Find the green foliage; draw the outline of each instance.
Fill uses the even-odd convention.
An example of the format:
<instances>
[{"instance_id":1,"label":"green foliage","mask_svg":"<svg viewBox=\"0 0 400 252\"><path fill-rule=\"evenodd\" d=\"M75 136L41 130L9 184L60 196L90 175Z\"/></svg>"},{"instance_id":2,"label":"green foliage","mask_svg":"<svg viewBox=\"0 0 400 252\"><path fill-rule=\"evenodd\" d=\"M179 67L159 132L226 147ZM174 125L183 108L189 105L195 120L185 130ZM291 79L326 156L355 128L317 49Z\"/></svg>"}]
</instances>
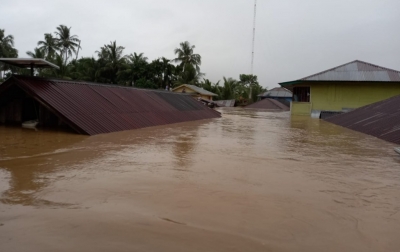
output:
<instances>
[{"instance_id":1,"label":"green foliage","mask_svg":"<svg viewBox=\"0 0 400 252\"><path fill-rule=\"evenodd\" d=\"M175 49L176 58L172 60L161 57L149 62L143 53L124 54L124 47L117 45L116 40L103 46L96 52L97 58L92 57L70 58L74 55L77 56L80 48L80 41L77 35L71 35L71 28L61 25L56 28L55 36L50 33L44 33L44 40L39 41L33 51L27 51L28 55L33 58L44 58L61 68L59 69L42 69L36 71L36 75L46 77L53 77L76 80L132 86L140 88L158 89L186 84L196 85L216 94L215 100L235 99L241 104L257 100L257 95L266 91L259 83L256 75L239 74L239 80L223 77L223 81L220 86L220 81L213 83L208 79L203 78L204 74L200 72L201 56L194 53L195 46L187 41L180 43L180 47ZM4 30L0 30L0 57L18 57L18 52L14 47L14 39L12 35L5 36ZM2 76L8 76L13 72L29 75L29 70L7 67L0 68L3 72ZM176 66L170 62L178 62Z\"/></svg>"},{"instance_id":2,"label":"green foliage","mask_svg":"<svg viewBox=\"0 0 400 252\"><path fill-rule=\"evenodd\" d=\"M124 69L126 61L126 56L123 55L123 51L125 48L121 46L117 46L116 41L114 41L109 44L104 46L100 48L100 51L96 51L98 55L100 64L102 65L100 72L101 76L109 83L113 84L117 84L118 73Z\"/></svg>"},{"instance_id":3,"label":"green foliage","mask_svg":"<svg viewBox=\"0 0 400 252\"><path fill-rule=\"evenodd\" d=\"M184 71L182 72L178 78L175 83L175 86L178 86L184 84L190 84L197 85L199 82L199 80L204 74L197 72L197 71L193 65L189 64L187 66L186 64Z\"/></svg>"},{"instance_id":4,"label":"green foliage","mask_svg":"<svg viewBox=\"0 0 400 252\"><path fill-rule=\"evenodd\" d=\"M150 80L143 78L139 79L135 84L135 87L142 88L153 89L157 89L158 87L155 83Z\"/></svg>"},{"instance_id":5,"label":"green foliage","mask_svg":"<svg viewBox=\"0 0 400 252\"><path fill-rule=\"evenodd\" d=\"M0 58L14 58L18 57L18 50L14 48L14 39L13 35L5 35L5 31L4 29L0 29ZM0 63L0 80L8 77L5 75L5 71L9 71L14 72L18 70L14 67L13 67Z\"/></svg>"},{"instance_id":6,"label":"green foliage","mask_svg":"<svg viewBox=\"0 0 400 252\"><path fill-rule=\"evenodd\" d=\"M68 27L64 25L60 25L55 29L58 30L54 33L58 36L55 40L55 44L58 50L59 48L60 52L60 56L61 54L64 58L65 63L67 62L68 58L72 56L72 54L73 54L77 55L77 51L81 48L80 45L80 40L79 40L77 35L71 35L71 27L68 28ZM39 41L38 45L41 42ZM46 39L46 34L45 37Z\"/></svg>"},{"instance_id":7,"label":"green foliage","mask_svg":"<svg viewBox=\"0 0 400 252\"><path fill-rule=\"evenodd\" d=\"M180 47L175 49L174 52L177 56L174 60L174 62L180 63L179 65L182 70L183 71L179 74L179 78L175 82L175 86L182 84L199 84L199 80L204 74L200 72L201 58L200 54L194 54L194 50L195 46L190 44L187 40L184 42L180 43Z\"/></svg>"},{"instance_id":8,"label":"green foliage","mask_svg":"<svg viewBox=\"0 0 400 252\"><path fill-rule=\"evenodd\" d=\"M52 59L60 48L58 43L51 33L45 33L44 35L45 39L43 41L39 41L37 44L38 45L40 50L44 53L46 59Z\"/></svg>"}]
</instances>

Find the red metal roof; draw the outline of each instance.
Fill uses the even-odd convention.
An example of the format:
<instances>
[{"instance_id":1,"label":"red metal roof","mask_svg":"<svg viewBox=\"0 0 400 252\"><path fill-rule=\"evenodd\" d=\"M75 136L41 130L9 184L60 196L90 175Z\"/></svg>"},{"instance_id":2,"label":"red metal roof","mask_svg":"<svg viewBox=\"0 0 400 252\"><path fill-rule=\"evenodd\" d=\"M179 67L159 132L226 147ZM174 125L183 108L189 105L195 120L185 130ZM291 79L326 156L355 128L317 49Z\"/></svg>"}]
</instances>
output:
<instances>
[{"instance_id":1,"label":"red metal roof","mask_svg":"<svg viewBox=\"0 0 400 252\"><path fill-rule=\"evenodd\" d=\"M396 96L391 98L356 109L350 112L330 117L324 120L332 123L379 138L393 143L400 144L400 96Z\"/></svg>"},{"instance_id":2,"label":"red metal roof","mask_svg":"<svg viewBox=\"0 0 400 252\"><path fill-rule=\"evenodd\" d=\"M270 98L266 98L264 99L249 105L244 108L248 108L263 109L269 110L289 111L289 107L276 100Z\"/></svg>"},{"instance_id":3,"label":"red metal roof","mask_svg":"<svg viewBox=\"0 0 400 252\"><path fill-rule=\"evenodd\" d=\"M188 95L164 91L138 89L119 86L105 85L83 82L48 79L44 79L36 77L13 76L0 86L18 85L22 89L41 103L58 116L79 133L91 135L127 130L188 121L220 117L220 113L205 106Z\"/></svg>"}]
</instances>

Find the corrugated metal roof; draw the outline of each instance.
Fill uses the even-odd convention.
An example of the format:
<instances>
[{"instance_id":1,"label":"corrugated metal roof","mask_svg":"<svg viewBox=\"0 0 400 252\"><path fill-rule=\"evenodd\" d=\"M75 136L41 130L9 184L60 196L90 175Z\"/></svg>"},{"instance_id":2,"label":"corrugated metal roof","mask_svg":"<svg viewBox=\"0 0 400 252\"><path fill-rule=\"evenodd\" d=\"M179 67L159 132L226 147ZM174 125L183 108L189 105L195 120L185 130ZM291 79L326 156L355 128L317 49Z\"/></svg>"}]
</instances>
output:
<instances>
[{"instance_id":1,"label":"corrugated metal roof","mask_svg":"<svg viewBox=\"0 0 400 252\"><path fill-rule=\"evenodd\" d=\"M398 71L371 64L363 61L357 60L313 75L300 79L307 81L367 81L376 82L374 81L383 82L400 82L400 72Z\"/></svg>"},{"instance_id":2,"label":"corrugated metal roof","mask_svg":"<svg viewBox=\"0 0 400 252\"><path fill-rule=\"evenodd\" d=\"M198 93L203 95L212 96L216 96L218 95L202 88L198 87L194 85L186 84L182 84L184 85L181 85L173 89L173 91L179 88L184 86L185 87L189 88Z\"/></svg>"},{"instance_id":3,"label":"corrugated metal roof","mask_svg":"<svg viewBox=\"0 0 400 252\"><path fill-rule=\"evenodd\" d=\"M0 62L6 63L11 65L23 68L28 68L34 66L32 67L39 68L54 68L58 69L60 68L56 65L43 59L39 58L0 58Z\"/></svg>"},{"instance_id":4,"label":"corrugated metal roof","mask_svg":"<svg viewBox=\"0 0 400 252\"><path fill-rule=\"evenodd\" d=\"M334 81L357 82L400 82L400 71L394 70L357 60L354 61L313 75L295 81L278 83L283 86L288 86L301 83L301 82L328 81Z\"/></svg>"},{"instance_id":5,"label":"corrugated metal roof","mask_svg":"<svg viewBox=\"0 0 400 252\"><path fill-rule=\"evenodd\" d=\"M190 96L166 91L148 90L117 86L105 85L83 82L48 79L44 79L35 77L13 76L1 85L9 86L11 82L19 87L36 99L58 116L64 120L67 124L80 133L91 135L168 124L203 119L220 117L220 113L201 104Z\"/></svg>"},{"instance_id":6,"label":"corrugated metal roof","mask_svg":"<svg viewBox=\"0 0 400 252\"><path fill-rule=\"evenodd\" d=\"M287 98L291 98L292 96L292 92L285 88L281 87L277 87L257 96L262 97L266 97Z\"/></svg>"},{"instance_id":7,"label":"corrugated metal roof","mask_svg":"<svg viewBox=\"0 0 400 252\"><path fill-rule=\"evenodd\" d=\"M289 109L289 107L276 100L268 98L264 99L249 105L244 108L248 108L261 109L271 110L288 111Z\"/></svg>"},{"instance_id":8,"label":"corrugated metal roof","mask_svg":"<svg viewBox=\"0 0 400 252\"><path fill-rule=\"evenodd\" d=\"M235 99L231 99L233 100L221 100L215 101L213 102L217 104L217 106L222 107L234 107L235 105L235 101L236 103Z\"/></svg>"},{"instance_id":9,"label":"corrugated metal roof","mask_svg":"<svg viewBox=\"0 0 400 252\"><path fill-rule=\"evenodd\" d=\"M349 112L327 118L326 121L360 132L391 142L398 144L400 144L400 96L396 96L391 98L359 108Z\"/></svg>"}]
</instances>

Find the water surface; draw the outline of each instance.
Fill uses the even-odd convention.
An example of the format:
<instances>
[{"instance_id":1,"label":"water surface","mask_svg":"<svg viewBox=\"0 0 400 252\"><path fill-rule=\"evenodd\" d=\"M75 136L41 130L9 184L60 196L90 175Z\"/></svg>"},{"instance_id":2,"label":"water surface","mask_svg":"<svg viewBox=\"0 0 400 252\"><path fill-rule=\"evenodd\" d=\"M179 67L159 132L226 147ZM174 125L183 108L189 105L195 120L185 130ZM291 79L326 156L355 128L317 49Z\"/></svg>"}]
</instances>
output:
<instances>
[{"instance_id":1,"label":"water surface","mask_svg":"<svg viewBox=\"0 0 400 252\"><path fill-rule=\"evenodd\" d=\"M303 117L290 117L288 112L278 113L239 109L222 109L222 118L99 135L90 137L70 133L44 130L34 131L18 128L0 127L0 251L262 251L400 251L400 157L393 152L393 144L322 121Z\"/></svg>"}]
</instances>

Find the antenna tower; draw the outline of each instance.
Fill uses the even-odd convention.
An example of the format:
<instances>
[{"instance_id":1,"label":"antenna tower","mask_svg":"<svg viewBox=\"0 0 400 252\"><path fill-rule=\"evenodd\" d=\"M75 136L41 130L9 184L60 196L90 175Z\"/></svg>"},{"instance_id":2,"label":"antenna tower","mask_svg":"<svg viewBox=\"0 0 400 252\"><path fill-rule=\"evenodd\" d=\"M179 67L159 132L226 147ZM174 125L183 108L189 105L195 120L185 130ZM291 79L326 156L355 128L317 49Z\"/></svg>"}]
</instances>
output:
<instances>
[{"instance_id":1,"label":"antenna tower","mask_svg":"<svg viewBox=\"0 0 400 252\"><path fill-rule=\"evenodd\" d=\"M252 46L252 50L251 67L251 73L253 76L253 70L254 56L254 52L255 36L255 32L256 18L256 14L257 0L255 0L254 3L254 10L253 27L253 31Z\"/></svg>"}]
</instances>

